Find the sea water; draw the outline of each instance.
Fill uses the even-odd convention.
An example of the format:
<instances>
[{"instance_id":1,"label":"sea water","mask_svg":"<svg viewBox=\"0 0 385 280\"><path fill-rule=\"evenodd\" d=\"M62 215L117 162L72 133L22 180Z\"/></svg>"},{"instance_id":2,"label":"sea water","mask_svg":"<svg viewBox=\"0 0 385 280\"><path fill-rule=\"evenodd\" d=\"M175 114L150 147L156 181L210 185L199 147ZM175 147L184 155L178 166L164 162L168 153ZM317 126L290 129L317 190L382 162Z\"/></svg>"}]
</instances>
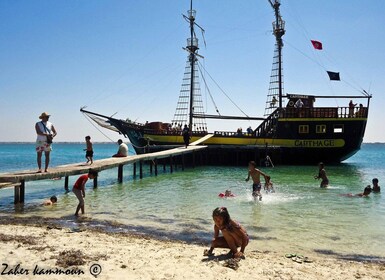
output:
<instances>
[{"instance_id":1,"label":"sea water","mask_svg":"<svg viewBox=\"0 0 385 280\"><path fill-rule=\"evenodd\" d=\"M314 176L318 171L317 166L277 166L273 168L262 168L263 171L271 176L277 193L263 193L263 201L254 201L251 194L251 182L244 182L247 175L247 161L243 167L224 167L202 166L194 168L179 169L170 175L168 168L165 173L160 167L158 176L150 174L148 165L144 167L144 179L133 178L132 166L128 165L124 167L124 184L117 183L117 169L101 171L98 181L99 187L94 190L90 181L87 185L85 202L86 216L96 224L104 225L106 220L117 226L108 229L157 235L162 238L185 240L189 242L209 243L213 233L212 210L219 206L227 206L232 218L244 225L248 232L252 241L247 250L274 251L285 253L319 253L344 258L385 260L385 144L363 144L361 150L354 156L342 164L333 166L325 166L330 182L330 187L322 190ZM25 205L13 205L13 188L0 189L0 215L7 217L27 217L32 216L56 218L59 223L72 226L78 226L83 224L81 219L76 219L73 215L78 201L73 193L64 194L64 179L26 182ZM33 144L0 144L0 173L18 170L36 168L36 157ZM51 166L85 161L83 149L85 144L54 144L52 155ZM367 198L342 196L342 194L362 192L375 176L379 179L383 194L372 194ZM95 159L109 157L117 151L117 144L94 144ZM40 206L41 202L55 194L58 198L57 206L49 207ZM229 188L236 196L232 198L219 198L218 194ZM70 178L71 186L76 179L76 175Z\"/></svg>"}]
</instances>

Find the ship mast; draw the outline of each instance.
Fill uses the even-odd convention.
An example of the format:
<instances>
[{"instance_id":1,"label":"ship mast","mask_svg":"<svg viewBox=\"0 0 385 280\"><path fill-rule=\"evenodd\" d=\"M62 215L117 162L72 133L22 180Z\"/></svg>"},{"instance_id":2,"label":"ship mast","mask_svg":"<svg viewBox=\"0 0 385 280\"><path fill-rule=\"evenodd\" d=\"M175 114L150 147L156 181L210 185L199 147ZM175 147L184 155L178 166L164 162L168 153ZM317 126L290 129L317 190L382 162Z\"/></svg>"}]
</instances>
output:
<instances>
[{"instance_id":1,"label":"ship mast","mask_svg":"<svg viewBox=\"0 0 385 280\"><path fill-rule=\"evenodd\" d=\"M189 105L190 103L189 112L189 130L192 131L193 127L194 99L194 87L195 83L194 78L194 68L196 59L196 54L195 52L199 49L198 46L198 40L195 38L194 25L196 11L192 9L192 0L190 2L190 9L188 12L188 17L190 24L190 37L188 41L187 48L189 50L190 54L189 58L190 64L190 68L191 72L190 77L190 100Z\"/></svg>"},{"instance_id":2,"label":"ship mast","mask_svg":"<svg viewBox=\"0 0 385 280\"><path fill-rule=\"evenodd\" d=\"M187 12L187 16L183 15L183 18L189 23L190 31L189 37L187 39L187 44L184 50L188 52L185 71L180 92L179 98L173 120L172 119L172 124L177 130L182 128L184 124L189 126L190 131L198 131L202 132L207 131L207 126L204 112L202 96L200 91L199 74L200 71L198 63L198 58L205 58L197 53L199 49L198 44L198 39L195 32L195 27L198 27L201 31L203 36L204 29L195 22L196 11L192 9L192 0L190 2L190 8Z\"/></svg>"},{"instance_id":3,"label":"ship mast","mask_svg":"<svg viewBox=\"0 0 385 280\"><path fill-rule=\"evenodd\" d=\"M283 46L282 37L285 33L285 23L282 19L280 13L280 1L278 0L268 0L272 7L273 7L275 14L275 20L273 23L273 33L276 38L276 44L278 55L278 96L279 108L282 108L283 83L282 66L282 48Z\"/></svg>"}]
</instances>

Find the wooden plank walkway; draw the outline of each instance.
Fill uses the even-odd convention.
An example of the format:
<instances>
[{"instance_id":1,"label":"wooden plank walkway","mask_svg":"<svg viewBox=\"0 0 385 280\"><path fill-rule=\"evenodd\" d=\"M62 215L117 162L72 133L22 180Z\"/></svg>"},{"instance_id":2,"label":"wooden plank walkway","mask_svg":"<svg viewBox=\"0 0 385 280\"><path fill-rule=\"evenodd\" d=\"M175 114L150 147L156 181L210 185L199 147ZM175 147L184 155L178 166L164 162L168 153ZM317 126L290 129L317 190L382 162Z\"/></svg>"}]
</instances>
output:
<instances>
[{"instance_id":1,"label":"wooden plank walkway","mask_svg":"<svg viewBox=\"0 0 385 280\"><path fill-rule=\"evenodd\" d=\"M19 183L22 181L32 181L50 179L61 177L83 174L87 173L90 168L97 171L100 171L117 167L142 161L147 161L185 154L207 148L207 146L188 146L187 148L181 147L168 150L151 153L118 158L109 158L98 160L94 160L93 164L91 165L83 163L68 164L50 168L48 172L37 173L36 170L27 170L10 173L6 173L0 174L0 183L5 183L5 186L14 183Z\"/></svg>"},{"instance_id":2,"label":"wooden plank walkway","mask_svg":"<svg viewBox=\"0 0 385 280\"><path fill-rule=\"evenodd\" d=\"M201 143L202 143L208 139L214 136L214 134L207 134L207 135L191 143L190 142L190 146L195 146Z\"/></svg>"},{"instance_id":3,"label":"wooden plank walkway","mask_svg":"<svg viewBox=\"0 0 385 280\"><path fill-rule=\"evenodd\" d=\"M123 177L123 166L129 164L133 164L134 168L134 176L136 176L136 163L139 163L140 178L144 177L143 176L142 168L143 162L152 161L155 168L155 175L157 175L157 160L159 159L170 158L170 171L172 174L173 162L173 157L178 156L182 156L182 161L184 163L183 156L185 154L192 153L207 148L207 146L196 146L214 135L210 134L190 144L187 148L183 147L179 147L168 150L119 158L108 158L94 161L92 165L81 163L70 164L53 167L49 169L49 172L37 173L36 170L27 170L9 173L0 174L0 189L7 187L14 186L15 190L15 204L24 202L25 186L25 182L31 181L52 179L64 177L65 179L64 186L68 191L68 177L87 173L91 168L99 172L100 171L118 167L118 181L122 183ZM97 187L97 179L94 179L94 187ZM184 164L182 163L182 170L184 168ZM151 171L152 173L152 165L150 165Z\"/></svg>"}]
</instances>

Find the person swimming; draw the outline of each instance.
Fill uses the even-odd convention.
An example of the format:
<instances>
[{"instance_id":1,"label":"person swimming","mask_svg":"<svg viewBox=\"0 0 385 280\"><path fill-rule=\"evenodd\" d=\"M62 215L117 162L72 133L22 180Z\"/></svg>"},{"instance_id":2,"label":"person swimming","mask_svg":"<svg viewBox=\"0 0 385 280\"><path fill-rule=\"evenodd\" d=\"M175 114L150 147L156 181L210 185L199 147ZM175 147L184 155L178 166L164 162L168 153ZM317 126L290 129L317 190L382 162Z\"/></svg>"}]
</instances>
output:
<instances>
[{"instance_id":1,"label":"person swimming","mask_svg":"<svg viewBox=\"0 0 385 280\"><path fill-rule=\"evenodd\" d=\"M57 197L55 196L51 196L49 200L44 201L43 204L45 206L52 206L53 204L57 203Z\"/></svg>"},{"instance_id":2,"label":"person swimming","mask_svg":"<svg viewBox=\"0 0 385 280\"><path fill-rule=\"evenodd\" d=\"M218 196L222 198L227 197L235 197L235 195L230 191L232 190L227 190L223 193L220 193Z\"/></svg>"},{"instance_id":3,"label":"person swimming","mask_svg":"<svg viewBox=\"0 0 385 280\"><path fill-rule=\"evenodd\" d=\"M349 193L351 194L341 194L341 196L352 197L368 197L369 195L372 191L372 189L370 185L367 185L364 190L363 193L353 194Z\"/></svg>"}]
</instances>

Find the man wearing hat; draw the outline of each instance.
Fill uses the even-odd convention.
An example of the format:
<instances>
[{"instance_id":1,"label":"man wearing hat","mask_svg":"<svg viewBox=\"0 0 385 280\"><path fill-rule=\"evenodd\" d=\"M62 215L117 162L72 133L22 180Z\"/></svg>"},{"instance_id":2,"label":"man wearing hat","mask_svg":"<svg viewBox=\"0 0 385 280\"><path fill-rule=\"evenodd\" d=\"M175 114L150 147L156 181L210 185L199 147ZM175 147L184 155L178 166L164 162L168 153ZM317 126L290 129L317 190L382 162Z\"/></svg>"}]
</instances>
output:
<instances>
[{"instance_id":1,"label":"man wearing hat","mask_svg":"<svg viewBox=\"0 0 385 280\"><path fill-rule=\"evenodd\" d=\"M37 159L38 169L38 173L42 173L41 165L42 153L45 152L45 172L48 172L48 164L49 166L51 148L52 140L57 134L57 133L52 123L48 121L50 116L47 112L43 112L39 117L40 121L36 123L35 128L37 135L36 145Z\"/></svg>"}]
</instances>

